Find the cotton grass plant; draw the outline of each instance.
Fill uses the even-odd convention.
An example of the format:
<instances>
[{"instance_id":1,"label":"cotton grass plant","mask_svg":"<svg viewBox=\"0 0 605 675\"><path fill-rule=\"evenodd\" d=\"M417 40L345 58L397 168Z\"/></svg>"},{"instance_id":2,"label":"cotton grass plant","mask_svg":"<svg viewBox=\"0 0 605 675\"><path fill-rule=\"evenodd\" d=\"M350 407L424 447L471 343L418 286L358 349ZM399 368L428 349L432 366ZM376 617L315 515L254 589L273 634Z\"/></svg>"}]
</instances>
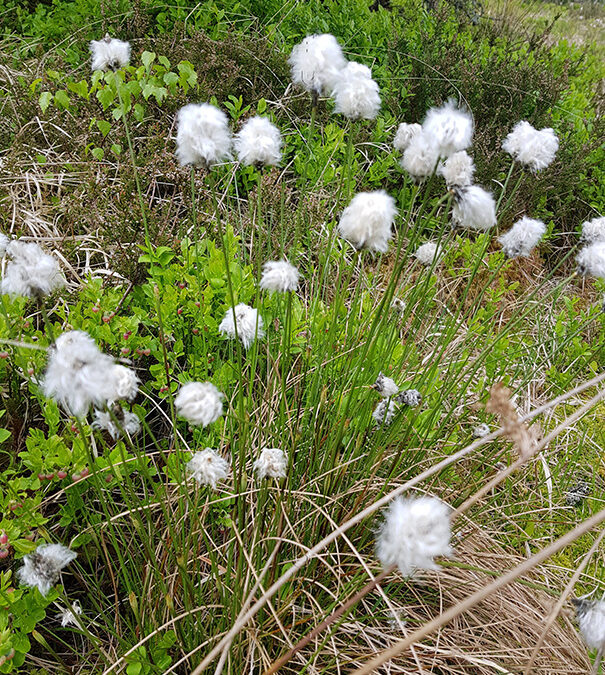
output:
<instances>
[{"instance_id":1,"label":"cotton grass plant","mask_svg":"<svg viewBox=\"0 0 605 675\"><path fill-rule=\"evenodd\" d=\"M65 660L104 674L138 667L153 672L275 672L277 666L309 672L367 671L369 658L378 666L390 655L400 673L432 658L445 670L463 662L479 672L524 666L533 644L503 656L475 636L486 629L461 612L466 606L489 624L496 606L518 611L523 602L531 606L532 624L544 619L558 580L532 568L605 521L602 511L541 543L534 556L521 557L510 533L524 527L532 508L514 509L514 477L541 477L546 458L556 461L556 443L603 402L603 375L588 378L590 354L571 363L567 386L555 387L544 379L556 351L593 328L598 312L589 310L581 324L557 334L552 318L580 288L573 271L574 248L549 269L535 267L531 285L513 287L519 263L509 252L533 255L527 241L503 241L497 214L508 184L493 195L475 184L468 149L474 129L470 113L450 103L429 113L421 128L398 130L398 151L422 150L423 171L395 170L402 187L396 194L367 189L351 168L366 161L356 143L354 125L340 144L343 161L326 191L309 177L331 168L333 157L320 154L324 131L308 123L309 162L324 162L316 174L305 172L290 221L291 231L272 231L265 215L253 221L238 205L245 199L258 216L285 200L285 185L258 201L237 192L239 165L217 166L232 159L229 119L214 106L180 109L176 158L191 181L190 204L195 236L164 262L158 247L148 246L147 280L129 289L116 285L116 315L107 323L85 308L94 293L113 299L112 290L84 284L81 312L67 311L77 296L50 311L57 339L40 324L35 366L53 369L62 342L90 325L113 350L110 357L84 337L87 359L70 352L61 387L84 380L82 398L36 380L24 370L27 330L15 335L18 300L3 300L3 327L11 344L16 372L41 412L54 396L67 410L55 409L56 429L68 439L89 472L55 490L41 489L41 509L64 511L63 525L39 530L39 541L74 546L79 555L61 575L66 604L83 608L75 626L41 624L45 641ZM333 36L311 36L290 57L293 79L315 97L331 88L339 71L348 67ZM568 622L545 637L538 664L555 674L569 665L586 670L589 659ZM136 364L119 364L108 325L136 315L135 333L118 344L153 345ZM109 391L81 372L100 363L108 370L136 368L129 390ZM139 390L141 432L132 435L112 406ZM579 259L583 273L600 275L599 242L589 241ZM270 166L289 153L270 127ZM444 625L461 617L472 627L472 644L452 639L465 631ZM250 158L243 126L235 146L242 166ZM122 434L100 434L97 413L105 414ZM306 204L316 198L328 204L319 223ZM195 191L196 171L202 171L208 190ZM442 626L446 645L429 637ZM212 224L202 237L197 216ZM430 255L414 256L430 240ZM440 186L441 194L433 198L427 184ZM54 587L59 571L44 578ZM413 148L422 133L426 148ZM398 298L402 311L390 309Z\"/></svg>"}]
</instances>

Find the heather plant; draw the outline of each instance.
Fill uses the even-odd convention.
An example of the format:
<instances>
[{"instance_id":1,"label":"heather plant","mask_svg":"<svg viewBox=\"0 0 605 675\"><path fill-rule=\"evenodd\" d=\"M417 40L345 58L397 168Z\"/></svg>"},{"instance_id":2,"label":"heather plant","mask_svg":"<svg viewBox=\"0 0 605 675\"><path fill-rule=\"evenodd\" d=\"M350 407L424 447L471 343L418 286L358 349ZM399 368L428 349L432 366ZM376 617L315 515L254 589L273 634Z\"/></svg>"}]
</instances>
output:
<instances>
[{"instance_id":1,"label":"heather plant","mask_svg":"<svg viewBox=\"0 0 605 675\"><path fill-rule=\"evenodd\" d=\"M0 482L0 673L48 667L107 673L231 672L292 670L369 672L389 660L401 672L427 664L449 673L461 665L478 672L535 667L539 673L591 668L587 651L568 616L555 620L567 597L597 591L602 583L603 480L595 470L576 506L564 505L565 476L598 465L603 390L603 318L600 301L605 261L597 218L545 265L557 217L534 220L531 200L511 230L502 217L534 175L521 172L518 162L546 172L565 140L528 150L500 151L504 175L480 188L471 169L482 153L471 140L483 131L471 108L445 101L412 119L377 108L369 73L337 78L348 66L335 37L321 34L333 57L326 78L316 75L325 55L311 39L313 63L301 62L304 40L294 39L293 83L273 98L213 97L193 61L172 62L138 45L125 60L80 80L58 74L59 87L29 85L46 123L87 117L82 142L69 158L48 154L64 167L81 161L101 186L131 203L119 216L134 225L120 236L108 231L45 232L42 205L68 201L81 186L42 181L30 233L23 204L13 198L14 224L6 232L0 322L4 460ZM579 628L599 667L602 605L582 600L578 606ZM360 76L373 114L345 114L342 94ZM520 643L513 655L494 648L493 608L514 619L503 643ZM44 238L45 250L22 262L21 284L10 282L17 250ZM32 289L42 261L51 278ZM131 260L116 270L116 250ZM381 65L371 71L381 84Z\"/></svg>"}]
</instances>

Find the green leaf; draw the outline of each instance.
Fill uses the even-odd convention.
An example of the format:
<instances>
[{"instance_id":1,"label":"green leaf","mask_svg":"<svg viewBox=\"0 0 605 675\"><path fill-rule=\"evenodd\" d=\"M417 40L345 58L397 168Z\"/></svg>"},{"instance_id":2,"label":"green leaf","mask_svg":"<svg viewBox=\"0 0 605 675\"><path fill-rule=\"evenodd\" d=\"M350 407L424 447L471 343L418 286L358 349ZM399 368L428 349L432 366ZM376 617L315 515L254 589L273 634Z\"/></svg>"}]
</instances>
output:
<instances>
[{"instance_id":1,"label":"green leaf","mask_svg":"<svg viewBox=\"0 0 605 675\"><path fill-rule=\"evenodd\" d=\"M259 114L263 114L266 110L267 106L266 101L263 97L258 101L257 108L257 113Z\"/></svg>"},{"instance_id":2,"label":"green leaf","mask_svg":"<svg viewBox=\"0 0 605 675\"><path fill-rule=\"evenodd\" d=\"M104 155L104 150L101 148L97 147L92 149L91 153L95 159L99 160L99 161L103 159Z\"/></svg>"},{"instance_id":3,"label":"green leaf","mask_svg":"<svg viewBox=\"0 0 605 675\"><path fill-rule=\"evenodd\" d=\"M41 109L43 113L46 111L50 104L53 100L53 96L51 92L46 91L41 93L38 101Z\"/></svg>"},{"instance_id":4,"label":"green leaf","mask_svg":"<svg viewBox=\"0 0 605 675\"><path fill-rule=\"evenodd\" d=\"M55 104L64 109L68 108L70 104L70 99L68 93L64 90L58 90L54 96L54 100Z\"/></svg>"},{"instance_id":5,"label":"green leaf","mask_svg":"<svg viewBox=\"0 0 605 675\"><path fill-rule=\"evenodd\" d=\"M0 443L2 443L7 440L11 436L11 432L5 429L1 428L0 429Z\"/></svg>"},{"instance_id":6,"label":"green leaf","mask_svg":"<svg viewBox=\"0 0 605 675\"><path fill-rule=\"evenodd\" d=\"M84 79L79 82L68 82L67 87L70 91L75 93L79 96L88 100L89 94L88 84Z\"/></svg>"},{"instance_id":7,"label":"green leaf","mask_svg":"<svg viewBox=\"0 0 605 675\"><path fill-rule=\"evenodd\" d=\"M156 58L155 52L144 51L141 56L141 60L147 70L149 70L151 66Z\"/></svg>"},{"instance_id":8,"label":"green leaf","mask_svg":"<svg viewBox=\"0 0 605 675\"><path fill-rule=\"evenodd\" d=\"M144 119L144 115L145 111L144 107L140 103L136 103L133 108L133 113L136 120L140 122Z\"/></svg>"},{"instance_id":9,"label":"green leaf","mask_svg":"<svg viewBox=\"0 0 605 675\"><path fill-rule=\"evenodd\" d=\"M111 123L105 120L97 120L96 124L99 130L102 134L104 138L107 136L111 129Z\"/></svg>"},{"instance_id":10,"label":"green leaf","mask_svg":"<svg viewBox=\"0 0 605 675\"><path fill-rule=\"evenodd\" d=\"M113 153L117 156L121 155L122 151L122 147L121 144L112 144L111 149L112 153Z\"/></svg>"},{"instance_id":11,"label":"green leaf","mask_svg":"<svg viewBox=\"0 0 605 675\"><path fill-rule=\"evenodd\" d=\"M115 98L115 92L108 85L97 91L96 97L102 105L105 110L112 104Z\"/></svg>"}]
</instances>

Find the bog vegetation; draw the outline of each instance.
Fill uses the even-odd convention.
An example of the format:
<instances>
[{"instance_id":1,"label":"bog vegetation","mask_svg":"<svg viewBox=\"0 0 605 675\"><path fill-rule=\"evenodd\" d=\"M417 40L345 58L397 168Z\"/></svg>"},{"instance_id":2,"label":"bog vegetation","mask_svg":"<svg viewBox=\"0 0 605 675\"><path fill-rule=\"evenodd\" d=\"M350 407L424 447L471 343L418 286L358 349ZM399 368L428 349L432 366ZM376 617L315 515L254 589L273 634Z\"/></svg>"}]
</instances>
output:
<instances>
[{"instance_id":1,"label":"bog vegetation","mask_svg":"<svg viewBox=\"0 0 605 675\"><path fill-rule=\"evenodd\" d=\"M262 0L184 2L59 0L51 4L0 0L0 193L2 273L0 304L0 673L370 673L597 673L605 644L604 446L605 206L602 64L599 48L553 38L553 26L527 25L473 3Z\"/></svg>"}]
</instances>

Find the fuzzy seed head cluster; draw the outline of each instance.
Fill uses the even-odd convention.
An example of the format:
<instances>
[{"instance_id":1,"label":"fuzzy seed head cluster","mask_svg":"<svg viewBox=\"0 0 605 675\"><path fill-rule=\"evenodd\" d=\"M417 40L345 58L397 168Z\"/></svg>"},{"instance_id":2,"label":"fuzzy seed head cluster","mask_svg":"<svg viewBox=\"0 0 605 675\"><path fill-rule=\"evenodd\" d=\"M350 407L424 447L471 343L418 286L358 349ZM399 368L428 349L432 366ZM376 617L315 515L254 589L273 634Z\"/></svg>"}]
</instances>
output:
<instances>
[{"instance_id":1,"label":"fuzzy seed head cluster","mask_svg":"<svg viewBox=\"0 0 605 675\"><path fill-rule=\"evenodd\" d=\"M245 165L259 165L274 166L278 165L282 157L282 140L280 131L267 117L255 116L248 120L234 138L234 147L240 162Z\"/></svg>"},{"instance_id":2,"label":"fuzzy seed head cluster","mask_svg":"<svg viewBox=\"0 0 605 675\"><path fill-rule=\"evenodd\" d=\"M177 159L182 166L192 165L205 168L231 158L231 149L232 139L227 117L222 111L210 104L188 104L179 110L177 120Z\"/></svg>"},{"instance_id":3,"label":"fuzzy seed head cluster","mask_svg":"<svg viewBox=\"0 0 605 675\"><path fill-rule=\"evenodd\" d=\"M17 571L17 576L21 584L30 587L37 587L41 594L46 596L52 587L58 582L61 570L77 557L77 553L60 544L41 544L33 553L23 556L23 566Z\"/></svg>"},{"instance_id":4,"label":"fuzzy seed head cluster","mask_svg":"<svg viewBox=\"0 0 605 675\"><path fill-rule=\"evenodd\" d=\"M122 365L115 363L113 358L101 352L92 338L84 331L71 331L61 335L49 349L48 363L42 386L44 394L58 403L70 414L80 417L84 416L91 405L102 408L119 400L133 400L138 391L138 378L132 370Z\"/></svg>"},{"instance_id":5,"label":"fuzzy seed head cluster","mask_svg":"<svg viewBox=\"0 0 605 675\"><path fill-rule=\"evenodd\" d=\"M62 610L56 617L61 623L62 628L71 625L76 627L80 627L80 621L78 618L82 613L82 608L79 601L76 600L72 603L71 608L67 607L62 609Z\"/></svg>"},{"instance_id":6,"label":"fuzzy seed head cluster","mask_svg":"<svg viewBox=\"0 0 605 675\"><path fill-rule=\"evenodd\" d=\"M416 407L420 405L422 401L422 395L418 390L414 389L408 389L400 392L395 398L396 402L402 405L409 407Z\"/></svg>"},{"instance_id":7,"label":"fuzzy seed head cluster","mask_svg":"<svg viewBox=\"0 0 605 675\"><path fill-rule=\"evenodd\" d=\"M393 145L395 149L404 152L407 148L414 137L422 131L422 126L417 123L401 123L399 125L393 141Z\"/></svg>"},{"instance_id":8,"label":"fuzzy seed head cluster","mask_svg":"<svg viewBox=\"0 0 605 675\"><path fill-rule=\"evenodd\" d=\"M376 380L372 386L382 397L387 398L394 396L399 392L399 388L393 379L380 372L377 377Z\"/></svg>"},{"instance_id":9,"label":"fuzzy seed head cluster","mask_svg":"<svg viewBox=\"0 0 605 675\"><path fill-rule=\"evenodd\" d=\"M412 177L418 181L424 180L432 174L436 167L440 158L439 149L433 137L428 134L422 129L412 136L405 150L400 163L403 169L409 173Z\"/></svg>"},{"instance_id":10,"label":"fuzzy seed head cluster","mask_svg":"<svg viewBox=\"0 0 605 675\"><path fill-rule=\"evenodd\" d=\"M502 143L502 148L517 161L536 172L549 166L553 161L559 146L559 141L552 128L545 128L537 131L528 121L520 121L513 128Z\"/></svg>"},{"instance_id":11,"label":"fuzzy seed head cluster","mask_svg":"<svg viewBox=\"0 0 605 675\"><path fill-rule=\"evenodd\" d=\"M470 146L473 134L473 120L471 114L467 111L458 107L454 101L450 100L439 108L431 108L428 112L422 127L424 133L433 138L437 146L437 151L440 157L447 157Z\"/></svg>"},{"instance_id":12,"label":"fuzzy seed head cluster","mask_svg":"<svg viewBox=\"0 0 605 675\"><path fill-rule=\"evenodd\" d=\"M186 466L199 485L207 485L215 489L218 482L227 478L230 471L229 463L211 448L205 448L204 450L196 452Z\"/></svg>"},{"instance_id":13,"label":"fuzzy seed head cluster","mask_svg":"<svg viewBox=\"0 0 605 675\"><path fill-rule=\"evenodd\" d=\"M349 62L340 72L332 93L335 103L335 112L340 113L351 119L374 119L378 114L381 104L378 84L372 79L370 69L364 65L356 62Z\"/></svg>"},{"instance_id":14,"label":"fuzzy seed head cluster","mask_svg":"<svg viewBox=\"0 0 605 675\"><path fill-rule=\"evenodd\" d=\"M193 425L205 427L214 422L223 414L223 401L224 395L210 382L191 382L181 386L175 400L175 407L178 415L186 420Z\"/></svg>"},{"instance_id":15,"label":"fuzzy seed head cluster","mask_svg":"<svg viewBox=\"0 0 605 675\"><path fill-rule=\"evenodd\" d=\"M391 398L382 398L378 403L373 411L372 416L377 426L389 426L392 422L397 411L397 407L394 400Z\"/></svg>"},{"instance_id":16,"label":"fuzzy seed head cluster","mask_svg":"<svg viewBox=\"0 0 605 675\"><path fill-rule=\"evenodd\" d=\"M346 61L339 43L332 34L317 34L308 36L299 44L294 47L288 59L291 69L291 74L293 83L300 86L306 90L317 94L328 93L332 92L342 70L346 65Z\"/></svg>"},{"instance_id":17,"label":"fuzzy seed head cluster","mask_svg":"<svg viewBox=\"0 0 605 675\"><path fill-rule=\"evenodd\" d=\"M605 217L599 217L591 220L592 221L587 221L582 224L582 228L581 241L586 244L590 245L591 244L605 242Z\"/></svg>"},{"instance_id":18,"label":"fuzzy seed head cluster","mask_svg":"<svg viewBox=\"0 0 605 675\"><path fill-rule=\"evenodd\" d=\"M287 469L287 458L283 450L279 448L268 448L264 447L260 456L254 463L254 468L260 479L267 478L274 478L278 479L286 477Z\"/></svg>"},{"instance_id":19,"label":"fuzzy seed head cluster","mask_svg":"<svg viewBox=\"0 0 605 675\"><path fill-rule=\"evenodd\" d=\"M65 286L66 281L58 262L54 257L45 253L38 244L19 240L5 241L5 254L8 260L0 288L2 294L8 294L12 296L21 296L39 300L53 292Z\"/></svg>"},{"instance_id":20,"label":"fuzzy seed head cluster","mask_svg":"<svg viewBox=\"0 0 605 675\"><path fill-rule=\"evenodd\" d=\"M445 180L448 188L457 187L464 187L472 184L475 168L473 160L464 149L453 154L440 164L437 171Z\"/></svg>"},{"instance_id":21,"label":"fuzzy seed head cluster","mask_svg":"<svg viewBox=\"0 0 605 675\"><path fill-rule=\"evenodd\" d=\"M413 256L422 264L426 266L432 265L433 261L438 262L442 252L436 243L432 242L427 242L418 247Z\"/></svg>"},{"instance_id":22,"label":"fuzzy seed head cluster","mask_svg":"<svg viewBox=\"0 0 605 675\"><path fill-rule=\"evenodd\" d=\"M281 292L296 291L298 287L299 279L299 272L297 268L286 260L280 261L269 261L264 264L262 277L260 283L261 289L271 291Z\"/></svg>"},{"instance_id":23,"label":"fuzzy seed head cluster","mask_svg":"<svg viewBox=\"0 0 605 675\"><path fill-rule=\"evenodd\" d=\"M502 246L504 252L508 258L524 257L528 257L535 246L540 242L546 231L546 225L541 221L523 217L515 223L509 231L499 237L498 240Z\"/></svg>"},{"instance_id":24,"label":"fuzzy seed head cluster","mask_svg":"<svg viewBox=\"0 0 605 675\"><path fill-rule=\"evenodd\" d=\"M130 60L131 45L127 42L112 38L108 34L101 40L95 41L91 41L90 48L92 59L91 67L92 71L100 70L104 71L111 70L115 71L128 65Z\"/></svg>"},{"instance_id":25,"label":"fuzzy seed head cluster","mask_svg":"<svg viewBox=\"0 0 605 675\"><path fill-rule=\"evenodd\" d=\"M490 427L485 423L476 426L473 430L473 437L478 438L482 438L490 434Z\"/></svg>"},{"instance_id":26,"label":"fuzzy seed head cluster","mask_svg":"<svg viewBox=\"0 0 605 675\"><path fill-rule=\"evenodd\" d=\"M2 258L5 254L7 250L10 240L8 236L3 233L0 232L0 258Z\"/></svg>"},{"instance_id":27,"label":"fuzzy seed head cluster","mask_svg":"<svg viewBox=\"0 0 605 675\"><path fill-rule=\"evenodd\" d=\"M433 560L437 556L448 556L452 554L450 543L451 534L449 508L444 502L432 497L406 498L399 497L393 501L386 511L383 523L378 534L376 545L376 555L385 569L395 564L404 576L411 576L417 569L432 570L439 569Z\"/></svg>"},{"instance_id":28,"label":"fuzzy seed head cluster","mask_svg":"<svg viewBox=\"0 0 605 675\"><path fill-rule=\"evenodd\" d=\"M384 191L379 191L358 193L342 213L338 227L338 233L358 249L365 247L372 251L384 253L388 250L388 244L392 236L392 226L397 210L394 199Z\"/></svg>"},{"instance_id":29,"label":"fuzzy seed head cluster","mask_svg":"<svg viewBox=\"0 0 605 675\"><path fill-rule=\"evenodd\" d=\"M117 440L124 432L131 438L140 432L140 422L138 416L132 412L123 410L120 406L114 406L114 412L118 425L114 420L109 412L95 410L95 418L92 424L93 428L105 431L110 435L113 440Z\"/></svg>"},{"instance_id":30,"label":"fuzzy seed head cluster","mask_svg":"<svg viewBox=\"0 0 605 675\"><path fill-rule=\"evenodd\" d=\"M228 309L224 317L219 326L219 332L232 339L236 337L236 332L245 349L248 349L253 343L255 339L262 339L264 335L263 321L257 310L243 303L241 303L233 307Z\"/></svg>"},{"instance_id":31,"label":"fuzzy seed head cluster","mask_svg":"<svg viewBox=\"0 0 605 675\"><path fill-rule=\"evenodd\" d=\"M472 185L456 190L454 204L452 210L452 216L454 224L465 229L476 231L487 231L496 224L496 205L492 195L481 187L476 185Z\"/></svg>"},{"instance_id":32,"label":"fuzzy seed head cluster","mask_svg":"<svg viewBox=\"0 0 605 675\"><path fill-rule=\"evenodd\" d=\"M605 599L600 601L581 599L574 599L573 602L575 606L579 625L580 631L588 647L592 649L597 649L602 648L605 644Z\"/></svg>"},{"instance_id":33,"label":"fuzzy seed head cluster","mask_svg":"<svg viewBox=\"0 0 605 675\"><path fill-rule=\"evenodd\" d=\"M599 242L586 246L581 250L576 258L578 269L578 273L583 276L589 276L602 279L605 279L605 241Z\"/></svg>"}]
</instances>

